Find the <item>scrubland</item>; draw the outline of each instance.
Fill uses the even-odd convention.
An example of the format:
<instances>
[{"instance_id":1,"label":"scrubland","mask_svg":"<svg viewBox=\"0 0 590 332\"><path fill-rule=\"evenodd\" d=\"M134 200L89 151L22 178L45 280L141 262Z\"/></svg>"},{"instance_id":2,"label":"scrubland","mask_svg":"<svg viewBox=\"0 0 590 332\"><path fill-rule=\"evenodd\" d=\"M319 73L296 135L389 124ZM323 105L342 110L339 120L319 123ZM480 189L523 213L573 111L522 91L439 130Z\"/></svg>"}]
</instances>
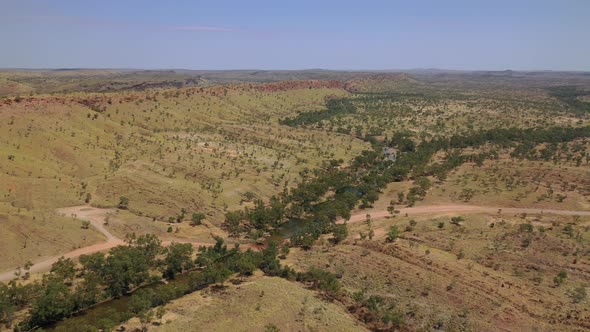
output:
<instances>
[{"instance_id":1,"label":"scrubland","mask_svg":"<svg viewBox=\"0 0 590 332\"><path fill-rule=\"evenodd\" d=\"M9 270L105 241L104 233L74 216L61 216L56 209L84 205L116 211L104 216L106 233L121 240L134 233L127 243L104 253L62 261L43 276L19 275L19 280L0 287L0 318L6 328L42 326L68 332L85 316L69 316L97 302L121 297L130 301L119 314L99 322L87 320L83 328L170 331L193 329L220 331L394 331L581 331L590 329L590 302L586 297L590 279L590 102L590 82L586 75L571 73L354 73L320 72L134 73L81 71L71 84L69 73L4 73L0 86L0 176L1 270ZM58 296L65 305L57 309L47 305ZM125 280L125 285L113 285L113 276ZM129 270L142 277L126 280ZM288 76L313 80L281 80Z\"/></svg>"}]
</instances>

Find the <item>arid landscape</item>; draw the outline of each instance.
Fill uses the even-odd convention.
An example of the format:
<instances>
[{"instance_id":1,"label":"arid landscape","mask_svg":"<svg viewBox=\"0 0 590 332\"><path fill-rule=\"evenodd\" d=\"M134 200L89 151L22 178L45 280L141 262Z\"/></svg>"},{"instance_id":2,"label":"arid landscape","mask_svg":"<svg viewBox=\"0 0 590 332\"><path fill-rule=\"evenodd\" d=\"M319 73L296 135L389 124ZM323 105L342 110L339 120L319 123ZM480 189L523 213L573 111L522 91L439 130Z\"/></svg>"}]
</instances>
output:
<instances>
[{"instance_id":1,"label":"arid landscape","mask_svg":"<svg viewBox=\"0 0 590 332\"><path fill-rule=\"evenodd\" d=\"M590 42L590 0L539 1L535 0L300 1L2 0L0 8L0 332L359 332L590 332Z\"/></svg>"},{"instance_id":2,"label":"arid landscape","mask_svg":"<svg viewBox=\"0 0 590 332\"><path fill-rule=\"evenodd\" d=\"M587 101L571 102L570 95L585 96L590 93L590 78L583 73L446 73L292 72L265 73L259 82L245 73L83 71L5 72L0 110L4 121L0 124L2 201L0 207L2 247L0 305L3 329L39 329L61 331L127 330L300 331L424 330L501 331L581 331L590 329L590 304L586 298L590 271L590 121ZM169 82L161 85L126 85L112 91L92 91L123 79L135 82Z\"/></svg>"}]
</instances>

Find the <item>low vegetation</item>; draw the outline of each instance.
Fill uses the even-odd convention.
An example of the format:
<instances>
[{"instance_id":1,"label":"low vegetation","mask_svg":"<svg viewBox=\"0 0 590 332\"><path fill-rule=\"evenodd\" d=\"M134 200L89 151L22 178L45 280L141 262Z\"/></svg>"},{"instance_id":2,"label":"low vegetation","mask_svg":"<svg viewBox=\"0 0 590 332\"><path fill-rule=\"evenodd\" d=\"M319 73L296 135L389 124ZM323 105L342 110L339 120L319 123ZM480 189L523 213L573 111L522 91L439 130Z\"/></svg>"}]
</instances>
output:
<instances>
[{"instance_id":1,"label":"low vegetation","mask_svg":"<svg viewBox=\"0 0 590 332\"><path fill-rule=\"evenodd\" d=\"M193 73L128 73L105 92L96 92L97 82L109 81L86 73L84 88L66 87L64 76L8 75L20 92L0 100L0 143L0 183L5 184L0 206L6 269L18 267L14 280L0 286L0 320L5 326L22 330L41 328L59 331L112 330L121 324L130 329L171 331L199 324L211 329L266 330L328 330L326 326L350 330L585 330L588 326L588 258L590 191L590 115L587 111L587 78L564 73L557 87L552 74L522 75L510 81L501 72L483 77L479 73L434 75L324 73L313 72L296 74L313 76L314 80L262 83L246 82L245 73L211 74L216 80L194 79ZM97 224L54 213L57 208L83 204L110 209L102 226L120 237L137 230L121 245L74 259L61 258L42 276L30 273L32 265L50 256L103 241ZM198 248L173 239L215 241ZM237 327L229 315L256 317ZM278 81L282 74L263 73L265 80ZM284 302L272 304L268 298L276 300L284 287ZM68 93L42 94L62 89ZM240 308L241 301L252 307Z\"/></svg>"}]
</instances>

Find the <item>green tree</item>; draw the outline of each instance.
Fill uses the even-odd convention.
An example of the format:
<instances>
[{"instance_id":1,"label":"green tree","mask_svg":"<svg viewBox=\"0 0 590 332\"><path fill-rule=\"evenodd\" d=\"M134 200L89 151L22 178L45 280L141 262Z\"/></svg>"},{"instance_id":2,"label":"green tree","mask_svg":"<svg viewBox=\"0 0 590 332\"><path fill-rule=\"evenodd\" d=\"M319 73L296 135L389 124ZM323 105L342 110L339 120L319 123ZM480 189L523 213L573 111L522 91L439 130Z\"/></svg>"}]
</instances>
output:
<instances>
[{"instance_id":1,"label":"green tree","mask_svg":"<svg viewBox=\"0 0 590 332\"><path fill-rule=\"evenodd\" d=\"M334 237L334 241L335 243L339 243L346 239L348 236L348 228L346 224L342 224L334 225L333 233Z\"/></svg>"},{"instance_id":2,"label":"green tree","mask_svg":"<svg viewBox=\"0 0 590 332\"><path fill-rule=\"evenodd\" d=\"M146 258L146 254L142 250L137 247L129 246L118 246L110 250L109 255L106 259L101 275L106 288L107 293L111 296L117 297L124 294L134 287L140 286L148 279L149 275L148 271L150 267Z\"/></svg>"},{"instance_id":3,"label":"green tree","mask_svg":"<svg viewBox=\"0 0 590 332\"><path fill-rule=\"evenodd\" d=\"M271 241L268 245L262 252L262 257L259 266L260 269L264 272L271 275L278 275L280 268L280 263L277 258L278 253L277 242Z\"/></svg>"},{"instance_id":4,"label":"green tree","mask_svg":"<svg viewBox=\"0 0 590 332\"><path fill-rule=\"evenodd\" d=\"M45 326L50 323L60 320L73 312L75 308L75 302L69 287L57 278L45 278L43 284L42 291L32 304L30 315L30 326Z\"/></svg>"},{"instance_id":5,"label":"green tree","mask_svg":"<svg viewBox=\"0 0 590 332\"><path fill-rule=\"evenodd\" d=\"M72 282L75 276L76 272L76 267L73 261L68 258L60 257L57 262L51 265L50 273L51 273L60 280L64 282Z\"/></svg>"},{"instance_id":6,"label":"green tree","mask_svg":"<svg viewBox=\"0 0 590 332\"><path fill-rule=\"evenodd\" d=\"M206 214L198 212L200 213L193 213L191 219L191 226L194 226L201 225L203 220L207 217L204 215Z\"/></svg>"},{"instance_id":7,"label":"green tree","mask_svg":"<svg viewBox=\"0 0 590 332\"><path fill-rule=\"evenodd\" d=\"M12 300L9 287L3 283L0 282L0 323L4 323L10 325L13 319L14 312L18 309Z\"/></svg>"},{"instance_id":8,"label":"green tree","mask_svg":"<svg viewBox=\"0 0 590 332\"><path fill-rule=\"evenodd\" d=\"M399 230L397 226L391 226L387 234L386 240L389 242L393 242L398 238L399 234Z\"/></svg>"},{"instance_id":9,"label":"green tree","mask_svg":"<svg viewBox=\"0 0 590 332\"><path fill-rule=\"evenodd\" d=\"M224 223L229 232L231 236L236 237L240 235L241 229L240 223L243 219L243 215L242 211L230 211L225 214L225 221Z\"/></svg>"},{"instance_id":10,"label":"green tree","mask_svg":"<svg viewBox=\"0 0 590 332\"><path fill-rule=\"evenodd\" d=\"M152 303L156 293L151 289L141 289L133 293L129 302L129 311L134 314L137 315L143 312L147 311L152 308Z\"/></svg>"},{"instance_id":11,"label":"green tree","mask_svg":"<svg viewBox=\"0 0 590 332\"><path fill-rule=\"evenodd\" d=\"M327 271L314 267L312 267L306 272L298 274L297 279L299 281L311 283L312 288L321 290L327 295L334 297L339 294L342 286L339 281L336 275Z\"/></svg>"},{"instance_id":12,"label":"green tree","mask_svg":"<svg viewBox=\"0 0 590 332\"><path fill-rule=\"evenodd\" d=\"M256 269L259 260L252 252L249 252L239 255L234 265L234 270L239 273L239 277L251 276Z\"/></svg>"},{"instance_id":13,"label":"green tree","mask_svg":"<svg viewBox=\"0 0 590 332\"><path fill-rule=\"evenodd\" d=\"M163 248L161 244L161 240L154 234L146 234L140 236L133 240L130 244L139 248L146 258L147 261L150 266L154 265L156 257L163 252Z\"/></svg>"},{"instance_id":14,"label":"green tree","mask_svg":"<svg viewBox=\"0 0 590 332\"><path fill-rule=\"evenodd\" d=\"M93 254L85 255L81 255L79 258L79 262L82 267L82 272L85 274L93 273L98 275L102 271L105 261L105 257L104 253L98 252Z\"/></svg>"},{"instance_id":15,"label":"green tree","mask_svg":"<svg viewBox=\"0 0 590 332\"><path fill-rule=\"evenodd\" d=\"M169 279L173 279L177 273L180 273L186 270L191 269L194 265L192 259L192 257L194 250L190 243L176 243L172 242L165 250L165 257L163 261L164 267L163 277Z\"/></svg>"},{"instance_id":16,"label":"green tree","mask_svg":"<svg viewBox=\"0 0 590 332\"><path fill-rule=\"evenodd\" d=\"M103 296L102 292L101 279L99 275L94 273L84 275L83 281L79 282L75 290L74 295L76 307L80 308L84 308L92 305L100 301Z\"/></svg>"}]
</instances>

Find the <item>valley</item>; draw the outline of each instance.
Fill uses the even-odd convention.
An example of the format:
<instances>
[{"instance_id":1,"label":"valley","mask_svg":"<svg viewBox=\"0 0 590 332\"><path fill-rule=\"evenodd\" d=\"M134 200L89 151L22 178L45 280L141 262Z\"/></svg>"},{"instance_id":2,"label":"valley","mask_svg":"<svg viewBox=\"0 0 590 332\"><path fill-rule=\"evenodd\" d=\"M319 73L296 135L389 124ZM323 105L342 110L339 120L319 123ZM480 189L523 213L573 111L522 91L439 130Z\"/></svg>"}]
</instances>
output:
<instances>
[{"instance_id":1,"label":"valley","mask_svg":"<svg viewBox=\"0 0 590 332\"><path fill-rule=\"evenodd\" d=\"M426 71L396 73L297 71L259 73L240 72L110 71L75 70L64 72L0 72L3 97L0 101L0 210L2 259L0 263L0 329L72 331L125 330L173 331L199 328L214 331L334 331L437 331L582 331L589 328L590 304L586 296L590 272L590 109L584 99L574 103L568 97L572 91L583 96L590 88L588 75L569 73L430 73Z\"/></svg>"}]
</instances>

